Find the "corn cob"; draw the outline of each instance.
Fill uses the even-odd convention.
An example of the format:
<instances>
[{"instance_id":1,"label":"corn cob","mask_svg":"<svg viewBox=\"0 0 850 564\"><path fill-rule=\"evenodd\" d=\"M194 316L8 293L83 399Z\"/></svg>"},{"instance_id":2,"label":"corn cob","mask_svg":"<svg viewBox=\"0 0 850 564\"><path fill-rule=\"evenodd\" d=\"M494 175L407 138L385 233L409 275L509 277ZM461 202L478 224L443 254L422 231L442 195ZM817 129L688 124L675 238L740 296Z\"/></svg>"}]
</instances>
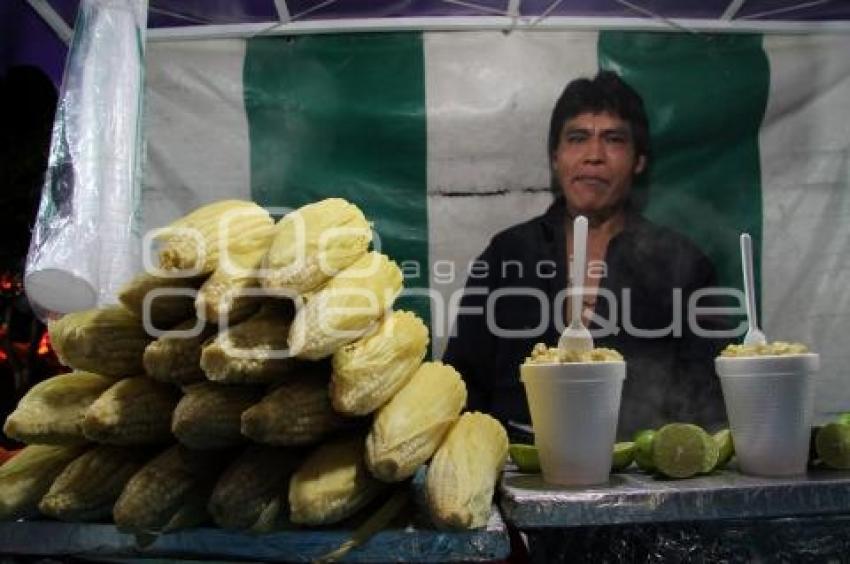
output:
<instances>
[{"instance_id":1,"label":"corn cob","mask_svg":"<svg viewBox=\"0 0 850 564\"><path fill-rule=\"evenodd\" d=\"M105 308L89 310L67 314L58 320L49 322L49 333L52 344L61 363L74 369L99 373L111 376L127 377L142 373L142 357L144 349L150 341L142 325L142 321L122 306L109 306Z\"/></svg>"},{"instance_id":2,"label":"corn cob","mask_svg":"<svg viewBox=\"0 0 850 564\"><path fill-rule=\"evenodd\" d=\"M275 236L263 263L266 270L262 281L265 288L290 290L300 294L313 290L352 264L366 252L372 237L370 225L358 207L340 198L331 198L309 204L284 216L275 227Z\"/></svg>"},{"instance_id":3,"label":"corn cob","mask_svg":"<svg viewBox=\"0 0 850 564\"><path fill-rule=\"evenodd\" d=\"M383 491L386 486L372 477L365 466L363 456L363 440L360 434L323 444L307 458L291 478L289 489L289 500L292 522L307 525L322 525L337 522L351 515L368 503Z\"/></svg>"},{"instance_id":4,"label":"corn cob","mask_svg":"<svg viewBox=\"0 0 850 564\"><path fill-rule=\"evenodd\" d=\"M333 356L333 372L331 382L331 399L336 410L347 415L366 415L386 403L410 378L425 356L428 342L428 329L420 319L410 312L397 311L384 318L377 332L345 346L336 351Z\"/></svg>"},{"instance_id":5,"label":"corn cob","mask_svg":"<svg viewBox=\"0 0 850 564\"><path fill-rule=\"evenodd\" d=\"M463 414L452 428L430 463L426 481L429 508L433 521L440 527L460 529L467 529L485 526L490 516L495 484L504 465L508 451L508 440L506 432L500 423L489 415L475 412Z\"/></svg>"},{"instance_id":6,"label":"corn cob","mask_svg":"<svg viewBox=\"0 0 850 564\"><path fill-rule=\"evenodd\" d=\"M101 443L116 445L133 445L162 443L171 440L170 429L171 417L179 399L179 391L172 386L143 377L134 377L121 380L108 389L90 406L85 415L83 423L83 432L88 439Z\"/></svg>"},{"instance_id":7,"label":"corn cob","mask_svg":"<svg viewBox=\"0 0 850 564\"><path fill-rule=\"evenodd\" d=\"M301 359L316 360L329 356L341 347L358 339L367 333L385 313L401 290L402 274L396 263L379 253L369 252L328 282L326 286L312 296L296 314L289 336L290 352Z\"/></svg>"},{"instance_id":8,"label":"corn cob","mask_svg":"<svg viewBox=\"0 0 850 564\"><path fill-rule=\"evenodd\" d=\"M159 277L146 272L138 275L119 291L119 301L131 312L140 319L147 313L149 321L158 329L168 328L182 321L194 316L194 291L198 289L203 281L203 277L178 278L174 277ZM145 311L145 297L154 290L158 292L151 296L146 313ZM160 296L159 290L163 292Z\"/></svg>"},{"instance_id":9,"label":"corn cob","mask_svg":"<svg viewBox=\"0 0 850 564\"><path fill-rule=\"evenodd\" d=\"M202 346L215 333L215 326L205 325L198 335L193 337L183 337L176 333L167 333L148 345L144 351L143 360L145 372L149 377L162 382L183 385L206 380L205 375L200 366L200 361ZM186 331L191 330L197 321L193 319L180 324L174 327L174 331Z\"/></svg>"},{"instance_id":10,"label":"corn cob","mask_svg":"<svg viewBox=\"0 0 850 564\"><path fill-rule=\"evenodd\" d=\"M12 520L36 515L39 501L48 490L54 480L71 461L83 452L84 446L61 446L31 445L26 447L0 467L0 520Z\"/></svg>"},{"instance_id":11,"label":"corn cob","mask_svg":"<svg viewBox=\"0 0 850 564\"><path fill-rule=\"evenodd\" d=\"M110 517L115 503L129 479L142 467L147 454L143 451L111 446L99 446L89 450L71 462L55 480L39 504L40 511L49 516L67 521L93 521Z\"/></svg>"},{"instance_id":12,"label":"corn cob","mask_svg":"<svg viewBox=\"0 0 850 564\"><path fill-rule=\"evenodd\" d=\"M200 365L209 380L222 383L258 384L271 383L279 380L294 367L295 359L289 354L286 343L291 321L290 302L271 301L264 304L260 311L241 323L219 333L218 337L203 348L201 356Z\"/></svg>"},{"instance_id":13,"label":"corn cob","mask_svg":"<svg viewBox=\"0 0 850 564\"><path fill-rule=\"evenodd\" d=\"M209 511L218 525L226 529L247 530L257 533L265 533L280 527L288 522L289 515L288 500L288 487L290 479L301 459L299 451L256 445L251 445L228 467L219 479L214 489L208 505Z\"/></svg>"},{"instance_id":14,"label":"corn cob","mask_svg":"<svg viewBox=\"0 0 850 564\"><path fill-rule=\"evenodd\" d=\"M201 207L165 227L156 238L162 245L159 252L160 266L167 270L180 269L205 274L211 273L220 265L220 261L227 261L238 255L246 255L266 250L271 243L274 227L272 218L265 210L253 202L234 200L222 200Z\"/></svg>"},{"instance_id":15,"label":"corn cob","mask_svg":"<svg viewBox=\"0 0 850 564\"><path fill-rule=\"evenodd\" d=\"M466 389L458 373L450 366L437 362L427 362L422 364L410 380L386 405L379 409L366 442L366 458L370 471L379 479L390 482L402 480L413 475L418 467L429 459L439 446L451 426L457 419L466 401Z\"/></svg>"},{"instance_id":16,"label":"corn cob","mask_svg":"<svg viewBox=\"0 0 850 564\"><path fill-rule=\"evenodd\" d=\"M82 429L84 415L89 406L105 391L116 382L114 378L87 372L77 371L52 377L39 383L29 390L6 421L3 430L6 436L27 443L54 444L81 444L87 442Z\"/></svg>"},{"instance_id":17,"label":"corn cob","mask_svg":"<svg viewBox=\"0 0 850 564\"><path fill-rule=\"evenodd\" d=\"M118 528L123 531L141 533L159 533L200 524L208 517L205 510L211 491L227 458L217 451L191 451L180 445L172 445L141 468L127 483L113 509L113 517Z\"/></svg>"},{"instance_id":18,"label":"corn cob","mask_svg":"<svg viewBox=\"0 0 850 564\"><path fill-rule=\"evenodd\" d=\"M193 449L201 450L220 448L236 445L244 441L244 437L240 433L240 418L242 413L261 399L263 391L259 388L251 387L226 386L209 382L188 385L184 389L185 394L175 409L172 424L172 431L181 443Z\"/></svg>"},{"instance_id":19,"label":"corn cob","mask_svg":"<svg viewBox=\"0 0 850 564\"><path fill-rule=\"evenodd\" d=\"M242 414L241 423L242 434L257 442L283 446L309 444L317 441L327 434L342 427L345 423L345 419L333 410L328 393L327 378L312 374L307 374L287 380Z\"/></svg>"},{"instance_id":20,"label":"corn cob","mask_svg":"<svg viewBox=\"0 0 850 564\"><path fill-rule=\"evenodd\" d=\"M218 267L212 275L201 287L195 301L196 316L211 323L219 324L221 318L226 318L228 325L234 325L248 317L258 309L262 300L262 293L257 271L266 251L262 248L260 251L233 257L232 264Z\"/></svg>"}]
</instances>

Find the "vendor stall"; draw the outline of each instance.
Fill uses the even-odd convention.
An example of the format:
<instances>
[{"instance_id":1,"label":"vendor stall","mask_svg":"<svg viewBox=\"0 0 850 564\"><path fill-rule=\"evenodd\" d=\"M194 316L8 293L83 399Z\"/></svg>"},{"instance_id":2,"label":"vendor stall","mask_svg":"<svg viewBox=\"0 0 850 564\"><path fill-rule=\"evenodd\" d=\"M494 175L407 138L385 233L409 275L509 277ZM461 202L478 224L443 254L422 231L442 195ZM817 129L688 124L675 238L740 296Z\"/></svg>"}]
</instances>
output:
<instances>
[{"instance_id":1,"label":"vendor stall","mask_svg":"<svg viewBox=\"0 0 850 564\"><path fill-rule=\"evenodd\" d=\"M763 479L714 462L677 481L629 468L602 485L559 487L506 463L508 418L462 412L471 395L459 370L439 361L462 308L464 282L482 277L477 257L496 233L541 214L552 202L554 164L545 137L552 102L570 79L614 70L646 100L652 161L634 188L636 206L649 221L688 237L729 298L743 285L737 237L751 233L750 302L769 336L805 343L820 356L818 376L804 394L815 412L802 431L850 409L846 344L835 336L850 334L850 296L843 278L850 258L850 135L850 8L843 2L633 2L306 1L27 0L69 48L45 184L26 268L25 288L39 316L51 322L51 343L71 373L33 390L3 429L10 438L52 451L24 472L0 474L21 497L1 504L0 555L109 560L314 561L359 538L345 562L501 561L522 552L515 529L523 533L532 561L816 561L845 558L850 548L850 471L812 468L802 476ZM411 487L416 501L374 530L357 528L389 490L388 483ZM672 386L630 380L621 353L611 351L642 409L662 418ZM671 327L635 327L633 318L597 320L603 329L680 334L692 304L673 292ZM84 458L111 491L80 481L80 507L44 503L49 495L67 495ZM501 277L553 279L555 265L517 273L515 262L502 267ZM607 473L618 409L612 409L610 437L583 446L600 453ZM563 321L565 302L540 300L541 318ZM535 317L511 314L508 337L533 329ZM493 382L493 395L512 396L516 380ZM351 307L340 288L371 295ZM497 310L500 292L490 292L480 310ZM148 490L159 496L155 512L139 501ZM491 351L466 351L499 363L499 344ZM60 378L80 388L78 395L58 392ZM291 250L307 240L308 260ZM611 302L632 303L631 288ZM588 402L575 395L574 413Z\"/></svg>"}]
</instances>

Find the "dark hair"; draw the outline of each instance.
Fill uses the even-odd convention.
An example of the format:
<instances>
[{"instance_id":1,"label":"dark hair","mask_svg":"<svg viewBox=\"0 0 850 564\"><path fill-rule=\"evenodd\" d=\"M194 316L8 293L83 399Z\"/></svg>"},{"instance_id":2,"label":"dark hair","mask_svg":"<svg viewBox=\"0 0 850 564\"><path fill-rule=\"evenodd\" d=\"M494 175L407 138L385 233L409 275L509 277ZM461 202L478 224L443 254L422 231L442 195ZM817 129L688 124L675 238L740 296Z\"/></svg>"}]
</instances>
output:
<instances>
[{"instance_id":1,"label":"dark hair","mask_svg":"<svg viewBox=\"0 0 850 564\"><path fill-rule=\"evenodd\" d=\"M596 113L609 112L630 123L637 157L643 155L649 159L649 126L642 99L639 94L614 72L602 70L592 79L584 78L576 79L568 83L556 103L551 116L548 140L548 153L550 160L558 145L564 124L569 120L580 114L588 112Z\"/></svg>"}]
</instances>

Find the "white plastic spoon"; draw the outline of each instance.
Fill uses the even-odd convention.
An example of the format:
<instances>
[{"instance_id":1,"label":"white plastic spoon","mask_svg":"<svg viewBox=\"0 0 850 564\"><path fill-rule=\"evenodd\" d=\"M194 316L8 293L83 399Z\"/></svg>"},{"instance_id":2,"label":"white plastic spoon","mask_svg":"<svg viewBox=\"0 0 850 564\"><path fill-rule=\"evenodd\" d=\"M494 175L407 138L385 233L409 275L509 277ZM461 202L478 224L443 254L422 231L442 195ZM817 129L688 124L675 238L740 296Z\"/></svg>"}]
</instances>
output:
<instances>
[{"instance_id":1,"label":"white plastic spoon","mask_svg":"<svg viewBox=\"0 0 850 564\"><path fill-rule=\"evenodd\" d=\"M762 345L766 344L766 336L758 327L755 300L755 295L751 236L747 233L743 233L740 238L740 242L744 283L746 302L746 308L748 323L748 329L743 342L744 345Z\"/></svg>"},{"instance_id":2,"label":"white plastic spoon","mask_svg":"<svg viewBox=\"0 0 850 564\"><path fill-rule=\"evenodd\" d=\"M571 318L570 324L565 328L559 339L558 345L561 350L582 351L588 351L593 349L593 339L591 333L582 322L581 317L586 266L586 253L588 226L587 218L583 216L576 216L573 225L573 260L570 270L573 274L571 278Z\"/></svg>"}]
</instances>

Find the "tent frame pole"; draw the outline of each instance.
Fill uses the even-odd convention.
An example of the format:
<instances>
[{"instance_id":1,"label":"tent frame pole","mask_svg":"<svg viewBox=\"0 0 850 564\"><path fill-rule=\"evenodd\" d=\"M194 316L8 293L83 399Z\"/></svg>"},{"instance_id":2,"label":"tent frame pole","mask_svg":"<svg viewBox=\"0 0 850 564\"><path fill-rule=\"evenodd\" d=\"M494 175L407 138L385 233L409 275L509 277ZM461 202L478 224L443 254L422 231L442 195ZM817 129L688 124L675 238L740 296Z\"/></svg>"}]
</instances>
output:
<instances>
[{"instance_id":1,"label":"tent frame pole","mask_svg":"<svg viewBox=\"0 0 850 564\"><path fill-rule=\"evenodd\" d=\"M65 45L69 45L74 31L46 0L27 0L28 5L35 11L54 32Z\"/></svg>"},{"instance_id":2,"label":"tent frame pole","mask_svg":"<svg viewBox=\"0 0 850 564\"><path fill-rule=\"evenodd\" d=\"M721 16L721 20L725 20L728 21L734 19L737 14L741 9L743 5L746 0L731 0L729 4Z\"/></svg>"},{"instance_id":3,"label":"tent frame pole","mask_svg":"<svg viewBox=\"0 0 850 564\"><path fill-rule=\"evenodd\" d=\"M683 19L669 20L679 27L672 26L668 23L647 18L610 18L588 17L583 18L550 16L541 21L534 17L480 16L444 17L374 18L335 20L303 20L284 23L274 21L258 23L192 26L148 29L148 41L162 41L225 38L246 38L262 35L286 35L396 31L449 31L494 30L581 31L626 30L681 32L682 28L698 33L772 33L795 34L828 33L850 33L850 22L781 21Z\"/></svg>"}]
</instances>

